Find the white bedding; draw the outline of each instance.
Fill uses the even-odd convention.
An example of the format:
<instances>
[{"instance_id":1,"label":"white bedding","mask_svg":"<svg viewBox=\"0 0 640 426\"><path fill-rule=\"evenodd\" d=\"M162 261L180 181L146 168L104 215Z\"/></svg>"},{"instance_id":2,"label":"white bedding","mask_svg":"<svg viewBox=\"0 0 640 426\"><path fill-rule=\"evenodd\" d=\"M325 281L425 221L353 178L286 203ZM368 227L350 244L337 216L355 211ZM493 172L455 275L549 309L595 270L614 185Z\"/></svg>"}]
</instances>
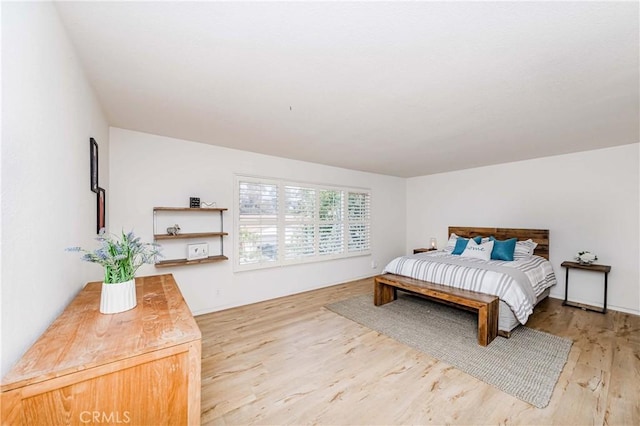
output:
<instances>
[{"instance_id":1,"label":"white bedding","mask_svg":"<svg viewBox=\"0 0 640 426\"><path fill-rule=\"evenodd\" d=\"M531 314L539 296L548 288L555 285L557 281L550 262L540 256L532 256L514 261L484 260L453 255L444 251L433 251L409 256L404 256L394 259L384 268L384 272L406 276L438 284L495 295L507 305L521 324L525 324Z\"/></svg>"}]
</instances>

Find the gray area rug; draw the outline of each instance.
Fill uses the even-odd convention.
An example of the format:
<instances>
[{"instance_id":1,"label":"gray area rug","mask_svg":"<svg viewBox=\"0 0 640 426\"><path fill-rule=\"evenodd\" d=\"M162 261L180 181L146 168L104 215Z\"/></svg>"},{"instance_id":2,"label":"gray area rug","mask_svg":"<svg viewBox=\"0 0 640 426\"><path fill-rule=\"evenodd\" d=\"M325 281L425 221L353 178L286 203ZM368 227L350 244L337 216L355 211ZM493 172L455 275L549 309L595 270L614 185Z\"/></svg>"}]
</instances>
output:
<instances>
[{"instance_id":1,"label":"gray area rug","mask_svg":"<svg viewBox=\"0 0 640 426\"><path fill-rule=\"evenodd\" d=\"M515 329L509 339L498 337L486 347L477 345L477 319L476 314L433 302L402 292L398 292L398 300L378 307L373 305L373 295L363 295L325 306L330 310L445 362L499 389L539 408L547 406L559 376L566 362L572 344L571 340L522 326Z\"/></svg>"}]
</instances>

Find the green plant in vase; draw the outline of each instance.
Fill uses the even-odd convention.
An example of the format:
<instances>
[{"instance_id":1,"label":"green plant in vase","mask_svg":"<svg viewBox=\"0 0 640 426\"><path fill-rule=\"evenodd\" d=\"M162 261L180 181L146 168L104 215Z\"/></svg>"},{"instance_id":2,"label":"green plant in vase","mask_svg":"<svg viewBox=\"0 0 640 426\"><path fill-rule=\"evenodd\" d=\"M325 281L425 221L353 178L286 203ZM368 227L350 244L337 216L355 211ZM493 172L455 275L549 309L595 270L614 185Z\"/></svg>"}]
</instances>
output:
<instances>
[{"instance_id":1,"label":"green plant in vase","mask_svg":"<svg viewBox=\"0 0 640 426\"><path fill-rule=\"evenodd\" d=\"M140 237L136 237L133 232L126 233L122 232L120 237L106 233L103 228L96 239L99 243L99 247L91 251L78 247L69 247L67 251L84 253L81 260L99 264L104 268L104 278L102 290L100 309L101 313L116 313L131 309L137 305L135 294L135 276L138 269L144 264L154 264L156 257L162 257L159 246L155 243L145 243L141 241Z\"/></svg>"}]
</instances>

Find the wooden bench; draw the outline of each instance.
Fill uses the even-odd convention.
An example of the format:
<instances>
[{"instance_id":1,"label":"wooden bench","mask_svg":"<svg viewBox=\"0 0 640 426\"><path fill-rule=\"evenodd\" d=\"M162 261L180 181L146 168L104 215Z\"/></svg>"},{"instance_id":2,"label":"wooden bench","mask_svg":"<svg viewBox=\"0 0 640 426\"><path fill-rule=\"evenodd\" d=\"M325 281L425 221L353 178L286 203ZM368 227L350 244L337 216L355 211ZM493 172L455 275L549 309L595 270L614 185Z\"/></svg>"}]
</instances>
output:
<instances>
[{"instance_id":1,"label":"wooden bench","mask_svg":"<svg viewBox=\"0 0 640 426\"><path fill-rule=\"evenodd\" d=\"M384 274L375 277L374 304L378 306L397 300L397 289L419 294L442 303L453 305L471 311L477 312L478 318L478 344L485 347L494 340L498 333L498 314L499 298L496 296L465 290L450 287L416 279L392 274Z\"/></svg>"}]
</instances>

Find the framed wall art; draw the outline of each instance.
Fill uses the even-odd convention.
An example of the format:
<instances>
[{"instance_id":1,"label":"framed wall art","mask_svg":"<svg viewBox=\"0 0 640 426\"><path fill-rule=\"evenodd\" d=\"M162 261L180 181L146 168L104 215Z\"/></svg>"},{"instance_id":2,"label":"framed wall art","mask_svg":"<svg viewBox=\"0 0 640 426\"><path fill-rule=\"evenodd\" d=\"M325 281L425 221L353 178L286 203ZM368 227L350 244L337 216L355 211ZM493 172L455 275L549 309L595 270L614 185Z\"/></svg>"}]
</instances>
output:
<instances>
[{"instance_id":1,"label":"framed wall art","mask_svg":"<svg viewBox=\"0 0 640 426\"><path fill-rule=\"evenodd\" d=\"M98 187L97 194L97 233L99 234L101 229L106 228L106 193L105 189Z\"/></svg>"},{"instance_id":2,"label":"framed wall art","mask_svg":"<svg viewBox=\"0 0 640 426\"><path fill-rule=\"evenodd\" d=\"M90 138L90 177L91 191L97 193L98 193L99 189L98 172L98 145L94 138Z\"/></svg>"}]
</instances>

